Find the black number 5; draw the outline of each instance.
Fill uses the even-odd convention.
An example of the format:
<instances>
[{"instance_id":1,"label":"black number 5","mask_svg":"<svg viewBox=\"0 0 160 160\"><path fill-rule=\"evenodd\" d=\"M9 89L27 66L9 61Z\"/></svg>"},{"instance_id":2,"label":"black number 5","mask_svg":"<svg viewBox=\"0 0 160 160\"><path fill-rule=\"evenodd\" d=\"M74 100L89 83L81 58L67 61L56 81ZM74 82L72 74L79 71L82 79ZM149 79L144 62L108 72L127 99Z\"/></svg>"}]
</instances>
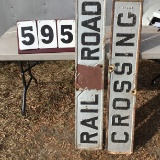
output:
<instances>
[{"instance_id":1,"label":"black number 5","mask_svg":"<svg viewBox=\"0 0 160 160\"><path fill-rule=\"evenodd\" d=\"M29 40L29 41L24 40L21 42L25 45L32 45L34 43L35 39L34 35L31 33L26 33L26 31L33 31L33 27L31 26L27 27L22 27L21 29L21 33L23 38L27 38L28 36Z\"/></svg>"},{"instance_id":2,"label":"black number 5","mask_svg":"<svg viewBox=\"0 0 160 160\"><path fill-rule=\"evenodd\" d=\"M61 38L61 41L64 43L71 43L73 40L73 34L71 32L67 31L64 30L67 29L72 30L72 25L62 25L61 28L61 35L65 36L66 35L69 37L67 39Z\"/></svg>"}]
</instances>

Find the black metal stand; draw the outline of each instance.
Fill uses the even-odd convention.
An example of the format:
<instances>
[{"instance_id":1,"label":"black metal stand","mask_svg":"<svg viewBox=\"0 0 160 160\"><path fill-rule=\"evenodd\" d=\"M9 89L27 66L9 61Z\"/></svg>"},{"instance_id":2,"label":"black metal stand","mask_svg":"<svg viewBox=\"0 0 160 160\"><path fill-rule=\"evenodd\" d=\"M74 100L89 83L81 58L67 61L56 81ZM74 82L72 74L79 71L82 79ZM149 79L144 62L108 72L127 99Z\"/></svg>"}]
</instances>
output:
<instances>
[{"instance_id":1,"label":"black metal stand","mask_svg":"<svg viewBox=\"0 0 160 160\"><path fill-rule=\"evenodd\" d=\"M151 85L156 85L156 82L159 78L160 80L160 74L158 75L152 80ZM154 61L160 64L160 60L159 59L155 60L157 59L153 60Z\"/></svg>"},{"instance_id":2,"label":"black metal stand","mask_svg":"<svg viewBox=\"0 0 160 160\"><path fill-rule=\"evenodd\" d=\"M24 67L24 63L25 62L19 61L20 68L22 79L24 89L23 92L22 107L22 115L25 116L26 104L26 97L27 91L29 87L32 80L34 80L37 85L37 81L36 79L33 75L31 71L32 68L38 64L42 63L40 62L31 62L27 61L27 65L25 70ZM28 74L30 77L29 81L27 82L26 83L25 73L28 72Z\"/></svg>"},{"instance_id":3,"label":"black metal stand","mask_svg":"<svg viewBox=\"0 0 160 160\"><path fill-rule=\"evenodd\" d=\"M155 85L157 80L160 79L160 74L157 76L152 80L151 85Z\"/></svg>"}]
</instances>

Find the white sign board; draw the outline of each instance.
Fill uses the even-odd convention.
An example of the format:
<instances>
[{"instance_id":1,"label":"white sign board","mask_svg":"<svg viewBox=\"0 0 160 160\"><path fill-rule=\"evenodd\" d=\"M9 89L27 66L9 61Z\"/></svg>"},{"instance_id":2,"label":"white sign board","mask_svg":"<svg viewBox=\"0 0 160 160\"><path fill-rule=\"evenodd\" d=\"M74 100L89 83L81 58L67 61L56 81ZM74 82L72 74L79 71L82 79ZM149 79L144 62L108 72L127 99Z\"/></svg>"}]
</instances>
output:
<instances>
[{"instance_id":1,"label":"white sign board","mask_svg":"<svg viewBox=\"0 0 160 160\"><path fill-rule=\"evenodd\" d=\"M110 62L109 71L109 79L110 83L109 92L110 97L109 102L109 106L108 143L108 151L111 153L118 153L127 154L132 153L133 149L133 144L135 113L136 92L137 82L137 75L139 55L140 39L141 24L142 8L142 2L124 2L124 0L120 1L115 0L114 3L112 37Z\"/></svg>"},{"instance_id":2,"label":"white sign board","mask_svg":"<svg viewBox=\"0 0 160 160\"><path fill-rule=\"evenodd\" d=\"M105 18L106 12L105 7L106 5L105 0L77 0L77 9L76 40L77 41L76 48L76 98L75 102L76 108L76 147L80 149L102 149L103 133L103 96L104 70L105 48L105 24L106 16Z\"/></svg>"},{"instance_id":3,"label":"white sign board","mask_svg":"<svg viewBox=\"0 0 160 160\"><path fill-rule=\"evenodd\" d=\"M54 20L39 20L37 21L38 29L38 34L39 44L39 48L57 48L57 34L56 21Z\"/></svg>"},{"instance_id":4,"label":"white sign board","mask_svg":"<svg viewBox=\"0 0 160 160\"><path fill-rule=\"evenodd\" d=\"M36 49L38 49L38 40L37 36L36 21L24 21L22 22L17 22L18 35L19 41L19 46L20 50Z\"/></svg>"},{"instance_id":5,"label":"white sign board","mask_svg":"<svg viewBox=\"0 0 160 160\"><path fill-rule=\"evenodd\" d=\"M25 21L17 22L17 28L18 32L17 36L18 40L18 44L19 48L18 49L19 53L47 53L64 52L73 52L75 48L75 20L40 20L36 21ZM25 50L29 51L25 52Z\"/></svg>"},{"instance_id":6,"label":"white sign board","mask_svg":"<svg viewBox=\"0 0 160 160\"><path fill-rule=\"evenodd\" d=\"M58 47L61 48L71 48L75 47L75 20L58 20L57 22L58 38Z\"/></svg>"}]
</instances>

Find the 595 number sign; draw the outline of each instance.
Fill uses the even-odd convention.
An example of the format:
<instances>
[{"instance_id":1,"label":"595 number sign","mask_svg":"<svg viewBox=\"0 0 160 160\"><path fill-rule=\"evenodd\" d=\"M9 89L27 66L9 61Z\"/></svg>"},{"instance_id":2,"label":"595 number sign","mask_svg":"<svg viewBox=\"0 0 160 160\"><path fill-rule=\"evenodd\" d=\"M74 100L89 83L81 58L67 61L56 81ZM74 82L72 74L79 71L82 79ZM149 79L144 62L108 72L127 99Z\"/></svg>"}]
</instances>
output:
<instances>
[{"instance_id":1,"label":"595 number sign","mask_svg":"<svg viewBox=\"0 0 160 160\"><path fill-rule=\"evenodd\" d=\"M23 51L24 50L40 49L57 48L74 48L75 46L75 20L56 20L58 21L52 20L40 20L36 21L29 21L17 22L18 35L18 39L19 49Z\"/></svg>"}]
</instances>

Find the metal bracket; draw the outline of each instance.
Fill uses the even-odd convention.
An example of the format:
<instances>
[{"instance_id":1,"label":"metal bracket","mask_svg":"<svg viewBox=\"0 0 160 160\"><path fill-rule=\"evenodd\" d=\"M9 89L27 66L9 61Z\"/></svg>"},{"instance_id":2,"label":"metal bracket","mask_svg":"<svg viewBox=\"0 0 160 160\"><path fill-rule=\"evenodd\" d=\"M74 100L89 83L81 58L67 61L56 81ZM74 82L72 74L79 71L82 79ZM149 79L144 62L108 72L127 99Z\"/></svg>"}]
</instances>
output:
<instances>
[{"instance_id":1,"label":"metal bracket","mask_svg":"<svg viewBox=\"0 0 160 160\"><path fill-rule=\"evenodd\" d=\"M21 76L22 76L23 88L24 88L23 91L22 107L22 115L25 116L26 104L26 97L27 91L29 87L32 80L34 80L37 85L37 80L33 75L31 71L32 68L38 64L42 63L40 62L31 62L27 61L27 67L24 68L24 62L20 61L19 61ZM25 73L28 72L28 74L30 77L29 81L27 82L25 77Z\"/></svg>"}]
</instances>

